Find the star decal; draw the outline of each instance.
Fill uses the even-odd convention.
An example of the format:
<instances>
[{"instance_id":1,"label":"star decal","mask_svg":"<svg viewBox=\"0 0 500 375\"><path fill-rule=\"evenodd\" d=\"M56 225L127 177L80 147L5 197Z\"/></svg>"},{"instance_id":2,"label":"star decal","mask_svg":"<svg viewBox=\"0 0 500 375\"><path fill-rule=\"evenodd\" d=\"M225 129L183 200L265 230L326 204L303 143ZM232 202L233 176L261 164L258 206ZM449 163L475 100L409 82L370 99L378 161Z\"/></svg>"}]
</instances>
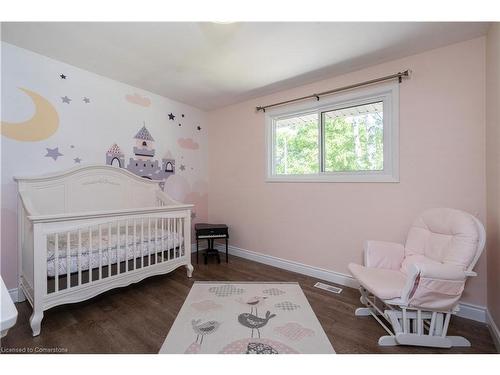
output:
<instances>
[{"instance_id":1,"label":"star decal","mask_svg":"<svg viewBox=\"0 0 500 375\"><path fill-rule=\"evenodd\" d=\"M66 79L68 77L66 75L62 74L60 74L60 78L62 79Z\"/></svg>"},{"instance_id":2,"label":"star decal","mask_svg":"<svg viewBox=\"0 0 500 375\"><path fill-rule=\"evenodd\" d=\"M202 128L199 126L197 126L197 130L200 131L201 131Z\"/></svg>"},{"instance_id":3,"label":"star decal","mask_svg":"<svg viewBox=\"0 0 500 375\"><path fill-rule=\"evenodd\" d=\"M52 149L50 148L46 148L47 152L48 153L44 156L47 157L51 157L55 162L58 158L59 157L64 155L60 153L58 147Z\"/></svg>"},{"instance_id":4,"label":"star decal","mask_svg":"<svg viewBox=\"0 0 500 375\"><path fill-rule=\"evenodd\" d=\"M72 99L68 98L70 97L65 96L60 98L62 99L62 103L65 103L70 104L70 103Z\"/></svg>"},{"instance_id":5,"label":"star decal","mask_svg":"<svg viewBox=\"0 0 500 375\"><path fill-rule=\"evenodd\" d=\"M74 145L70 145L70 148L75 148L75 146Z\"/></svg>"},{"instance_id":6,"label":"star decal","mask_svg":"<svg viewBox=\"0 0 500 375\"><path fill-rule=\"evenodd\" d=\"M80 164L82 160L81 158L77 157L73 159L74 161L74 163Z\"/></svg>"},{"instance_id":7,"label":"star decal","mask_svg":"<svg viewBox=\"0 0 500 375\"><path fill-rule=\"evenodd\" d=\"M169 115L168 113L169 120L174 120L175 118L175 114L174 116L171 112Z\"/></svg>"},{"instance_id":8,"label":"star decal","mask_svg":"<svg viewBox=\"0 0 500 375\"><path fill-rule=\"evenodd\" d=\"M183 171L186 169L185 165L181 164L180 166L180 170Z\"/></svg>"},{"instance_id":9,"label":"star decal","mask_svg":"<svg viewBox=\"0 0 500 375\"><path fill-rule=\"evenodd\" d=\"M180 122L178 125L179 127L182 126Z\"/></svg>"},{"instance_id":10,"label":"star decal","mask_svg":"<svg viewBox=\"0 0 500 375\"><path fill-rule=\"evenodd\" d=\"M183 114L181 114L181 117L184 118L186 116Z\"/></svg>"},{"instance_id":11,"label":"star decal","mask_svg":"<svg viewBox=\"0 0 500 375\"><path fill-rule=\"evenodd\" d=\"M87 103L86 104L90 103L90 99L86 97L84 97L83 100L83 102Z\"/></svg>"}]
</instances>

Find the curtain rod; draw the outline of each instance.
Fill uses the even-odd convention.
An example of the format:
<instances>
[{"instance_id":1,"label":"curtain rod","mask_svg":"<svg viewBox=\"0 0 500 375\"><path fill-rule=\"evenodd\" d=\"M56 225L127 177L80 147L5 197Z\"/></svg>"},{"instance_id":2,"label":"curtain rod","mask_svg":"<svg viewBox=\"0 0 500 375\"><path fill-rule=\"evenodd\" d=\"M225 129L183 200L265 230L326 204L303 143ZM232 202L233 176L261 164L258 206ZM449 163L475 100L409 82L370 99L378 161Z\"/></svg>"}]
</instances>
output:
<instances>
[{"instance_id":1,"label":"curtain rod","mask_svg":"<svg viewBox=\"0 0 500 375\"><path fill-rule=\"evenodd\" d=\"M405 70L405 71L390 75L366 81L342 87L318 93L292 99L263 106L257 106L256 108L257 112L261 111L265 112L266 109L291 103L308 99L312 99L315 98L318 102L321 96L325 96L339 92L349 90L355 88L369 85L390 80L394 79L398 79L399 83L401 83L403 78L407 78L411 75L411 70Z\"/></svg>"}]
</instances>

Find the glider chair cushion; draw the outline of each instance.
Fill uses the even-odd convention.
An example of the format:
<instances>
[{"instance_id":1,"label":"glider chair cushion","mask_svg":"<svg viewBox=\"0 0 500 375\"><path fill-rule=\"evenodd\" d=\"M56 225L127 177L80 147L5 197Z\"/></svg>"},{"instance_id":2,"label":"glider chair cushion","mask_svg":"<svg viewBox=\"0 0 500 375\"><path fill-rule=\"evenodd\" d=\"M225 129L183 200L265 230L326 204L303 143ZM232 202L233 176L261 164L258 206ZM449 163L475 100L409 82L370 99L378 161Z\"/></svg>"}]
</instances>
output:
<instances>
[{"instance_id":1,"label":"glider chair cushion","mask_svg":"<svg viewBox=\"0 0 500 375\"><path fill-rule=\"evenodd\" d=\"M441 208L427 210L418 218L414 222L408 233L405 249L406 256L416 254L447 264L453 264L461 267L465 269L470 265L476 253L478 243L479 235L477 227L473 217L466 213L458 210Z\"/></svg>"},{"instance_id":2,"label":"glider chair cushion","mask_svg":"<svg viewBox=\"0 0 500 375\"><path fill-rule=\"evenodd\" d=\"M399 271L387 269L365 267L357 264L350 264L349 269L353 275L364 288L381 299L388 300L400 297L405 286L407 277L406 275Z\"/></svg>"},{"instance_id":3,"label":"glider chair cushion","mask_svg":"<svg viewBox=\"0 0 500 375\"><path fill-rule=\"evenodd\" d=\"M474 218L465 212L451 209L441 208L428 210L415 220L409 231L405 246L387 242L367 241L364 250L364 265L350 264L349 269L353 275L364 288L379 298L389 303L438 311L445 311L454 307L462 294L467 276L466 272L476 259L480 234Z\"/></svg>"},{"instance_id":4,"label":"glider chair cushion","mask_svg":"<svg viewBox=\"0 0 500 375\"><path fill-rule=\"evenodd\" d=\"M366 241L364 248L364 262L366 267L380 268L394 270L400 270L404 257L405 249L401 244L389 242L377 241Z\"/></svg>"}]
</instances>

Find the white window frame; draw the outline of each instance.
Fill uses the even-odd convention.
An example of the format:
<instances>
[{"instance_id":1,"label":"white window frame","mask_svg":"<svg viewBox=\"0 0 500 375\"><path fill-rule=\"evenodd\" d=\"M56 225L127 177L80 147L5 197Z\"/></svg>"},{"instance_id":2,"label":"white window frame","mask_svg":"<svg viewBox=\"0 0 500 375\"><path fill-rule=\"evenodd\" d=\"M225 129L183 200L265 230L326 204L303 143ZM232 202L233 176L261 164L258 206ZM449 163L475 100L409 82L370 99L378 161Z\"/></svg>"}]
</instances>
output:
<instances>
[{"instance_id":1,"label":"white window frame","mask_svg":"<svg viewBox=\"0 0 500 375\"><path fill-rule=\"evenodd\" d=\"M390 182L394 183L399 182L399 83L391 83L360 89L345 93L323 98L316 102L304 102L297 104L265 111L266 133L266 182ZM299 174L287 175L275 173L275 125L278 120L303 114L317 113L321 125L321 117L323 112L376 102L383 101L383 130L384 160L383 170L377 171L329 172L321 172L313 174ZM319 165L322 165L323 154L322 149L321 128L318 133L319 155Z\"/></svg>"}]
</instances>

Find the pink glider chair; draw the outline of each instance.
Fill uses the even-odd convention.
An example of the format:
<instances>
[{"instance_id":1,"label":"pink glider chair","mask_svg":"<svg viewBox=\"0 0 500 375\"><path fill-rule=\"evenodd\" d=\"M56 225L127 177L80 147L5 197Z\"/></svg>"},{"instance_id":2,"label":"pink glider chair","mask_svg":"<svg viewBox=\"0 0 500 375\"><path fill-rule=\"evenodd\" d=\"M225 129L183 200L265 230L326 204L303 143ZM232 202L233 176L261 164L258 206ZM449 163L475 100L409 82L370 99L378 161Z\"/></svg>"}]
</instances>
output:
<instances>
[{"instance_id":1,"label":"pink glider chair","mask_svg":"<svg viewBox=\"0 0 500 375\"><path fill-rule=\"evenodd\" d=\"M463 211L445 208L429 209L415 220L409 231L405 246L395 243L376 241L366 241L364 251L364 266L351 263L349 269L360 285L361 296L360 301L367 307L357 308L355 316L373 316L390 335L379 338L379 345L385 346L402 345L410 345L448 348L454 346L470 346L470 342L462 336L446 336L451 316L459 311L458 303L464 289L466 278L478 275L472 270L483 250L485 243L485 231L481 222L473 216ZM384 318L391 328L380 319Z\"/></svg>"}]
</instances>

